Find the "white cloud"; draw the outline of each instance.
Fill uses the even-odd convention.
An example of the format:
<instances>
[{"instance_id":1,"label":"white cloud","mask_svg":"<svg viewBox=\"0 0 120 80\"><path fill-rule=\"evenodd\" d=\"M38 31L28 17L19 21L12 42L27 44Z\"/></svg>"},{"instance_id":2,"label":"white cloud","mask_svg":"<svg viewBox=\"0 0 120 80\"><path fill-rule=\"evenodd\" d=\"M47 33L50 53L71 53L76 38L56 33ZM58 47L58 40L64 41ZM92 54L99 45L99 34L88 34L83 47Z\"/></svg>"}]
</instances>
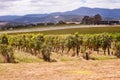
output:
<instances>
[{"instance_id":1,"label":"white cloud","mask_svg":"<svg viewBox=\"0 0 120 80\"><path fill-rule=\"evenodd\" d=\"M120 0L0 0L0 13L1 11L0 15L12 15L16 14L14 15L18 14L16 15L32 14L48 13L55 12L62 12L71 10L81 7L90 7L95 8L93 7L104 8L120 8Z\"/></svg>"},{"instance_id":2,"label":"white cloud","mask_svg":"<svg viewBox=\"0 0 120 80\"><path fill-rule=\"evenodd\" d=\"M115 8L120 8L120 0L103 0L105 1L101 0L87 0L85 1L87 2L82 5L87 7L91 7L95 8L93 7L104 8L112 8L110 9Z\"/></svg>"}]
</instances>

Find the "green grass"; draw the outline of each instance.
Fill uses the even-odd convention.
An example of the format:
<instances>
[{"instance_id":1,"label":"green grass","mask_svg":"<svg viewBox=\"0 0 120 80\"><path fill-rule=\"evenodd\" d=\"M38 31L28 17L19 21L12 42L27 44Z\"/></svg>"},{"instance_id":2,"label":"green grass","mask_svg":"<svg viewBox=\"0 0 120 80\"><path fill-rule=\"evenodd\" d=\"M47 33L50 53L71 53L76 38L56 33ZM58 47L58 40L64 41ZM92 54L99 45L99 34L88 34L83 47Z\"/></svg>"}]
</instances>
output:
<instances>
[{"instance_id":1,"label":"green grass","mask_svg":"<svg viewBox=\"0 0 120 80\"><path fill-rule=\"evenodd\" d=\"M22 53L16 53L14 54L15 60L16 61L20 63L28 63L37 62L41 62L44 61L35 56L30 55L32 54Z\"/></svg>"},{"instance_id":2,"label":"green grass","mask_svg":"<svg viewBox=\"0 0 120 80\"><path fill-rule=\"evenodd\" d=\"M115 56L101 55L99 55L93 54L95 55L90 55L90 59L97 60L106 60L117 59L117 57Z\"/></svg>"},{"instance_id":3,"label":"green grass","mask_svg":"<svg viewBox=\"0 0 120 80\"><path fill-rule=\"evenodd\" d=\"M0 63L4 62L3 61L0 57Z\"/></svg>"},{"instance_id":4,"label":"green grass","mask_svg":"<svg viewBox=\"0 0 120 80\"><path fill-rule=\"evenodd\" d=\"M0 55L0 63L3 63L4 61L3 57Z\"/></svg>"},{"instance_id":5,"label":"green grass","mask_svg":"<svg viewBox=\"0 0 120 80\"><path fill-rule=\"evenodd\" d=\"M63 62L70 61L70 58L66 57L61 57L60 60L61 61Z\"/></svg>"},{"instance_id":6,"label":"green grass","mask_svg":"<svg viewBox=\"0 0 120 80\"><path fill-rule=\"evenodd\" d=\"M78 28L66 29L54 30L44 31L40 31L40 33L47 34L57 34L55 35L60 34L75 34L73 33L77 32L81 34L88 34L101 33L107 32L110 33L120 32L120 27L92 27L90 28Z\"/></svg>"},{"instance_id":7,"label":"green grass","mask_svg":"<svg viewBox=\"0 0 120 80\"><path fill-rule=\"evenodd\" d=\"M76 28L62 29L54 30L40 31L26 32L10 33L7 33L13 35L18 34L31 33L42 33L46 35L51 34L57 35L60 34L73 34L77 32L81 34L88 34L101 33L108 32L106 33L111 33L120 32L120 26L105 26L107 27L103 26L105 27L90 27L80 28ZM60 26L55 26L58 27ZM50 27L45 27L48 28ZM73 25L73 27L74 27L74 26ZM23 28L23 30L24 30L24 29Z\"/></svg>"}]
</instances>

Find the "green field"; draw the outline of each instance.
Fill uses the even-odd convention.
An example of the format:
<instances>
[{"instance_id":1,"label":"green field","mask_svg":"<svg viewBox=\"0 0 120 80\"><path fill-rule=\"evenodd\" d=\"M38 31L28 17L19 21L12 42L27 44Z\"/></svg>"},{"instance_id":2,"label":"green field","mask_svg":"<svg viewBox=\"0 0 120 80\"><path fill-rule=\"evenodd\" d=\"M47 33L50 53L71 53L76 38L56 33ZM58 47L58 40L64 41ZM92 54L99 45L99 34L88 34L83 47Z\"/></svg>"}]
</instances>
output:
<instances>
[{"instance_id":1,"label":"green field","mask_svg":"<svg viewBox=\"0 0 120 80\"><path fill-rule=\"evenodd\" d=\"M56 34L54 35L63 34L73 34L77 32L79 32L79 34L88 34L101 33L105 33L103 32L110 33L117 33L115 32L119 33L120 31L120 25L65 25L67 26L63 25L65 26L51 26L47 27L49 26L45 27L41 27L43 28L39 27L29 28L14 30L11 30L1 31L0 34L6 33L11 34L16 34L31 33L42 33L47 35L48 34Z\"/></svg>"},{"instance_id":2,"label":"green field","mask_svg":"<svg viewBox=\"0 0 120 80\"><path fill-rule=\"evenodd\" d=\"M44 31L40 31L40 33L47 34L74 34L75 32L79 32L81 34L88 34L101 33L107 32L108 33L113 33L120 32L120 27L91 27L89 28L77 28L67 29L53 30Z\"/></svg>"},{"instance_id":3,"label":"green field","mask_svg":"<svg viewBox=\"0 0 120 80\"><path fill-rule=\"evenodd\" d=\"M104 27L90 27L76 28L71 28L63 29L49 30L49 27L48 30L38 31L34 31L36 30L38 30L34 28L33 32L30 28L28 31L30 32L18 32L14 33L14 30L13 33L7 33L9 34L17 34L30 33L42 33L46 35L51 34L57 35L62 34L73 34L77 32L80 34L91 34L102 33L106 32L107 33L119 33L120 31L120 26L108 26Z\"/></svg>"}]
</instances>

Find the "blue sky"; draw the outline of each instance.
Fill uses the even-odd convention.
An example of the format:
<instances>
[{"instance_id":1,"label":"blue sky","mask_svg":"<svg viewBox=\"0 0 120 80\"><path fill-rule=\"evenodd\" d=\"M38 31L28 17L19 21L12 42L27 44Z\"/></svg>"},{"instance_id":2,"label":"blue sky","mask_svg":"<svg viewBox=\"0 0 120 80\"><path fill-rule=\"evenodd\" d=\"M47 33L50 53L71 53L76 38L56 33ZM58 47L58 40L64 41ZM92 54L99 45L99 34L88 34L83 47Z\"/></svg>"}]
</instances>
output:
<instances>
[{"instance_id":1,"label":"blue sky","mask_svg":"<svg viewBox=\"0 0 120 80\"><path fill-rule=\"evenodd\" d=\"M68 11L79 8L80 7L84 7L99 8L109 8L111 9L116 8L120 8L120 0L0 0L0 15L18 15L33 14L41 14L46 13L57 12L61 12Z\"/></svg>"}]
</instances>

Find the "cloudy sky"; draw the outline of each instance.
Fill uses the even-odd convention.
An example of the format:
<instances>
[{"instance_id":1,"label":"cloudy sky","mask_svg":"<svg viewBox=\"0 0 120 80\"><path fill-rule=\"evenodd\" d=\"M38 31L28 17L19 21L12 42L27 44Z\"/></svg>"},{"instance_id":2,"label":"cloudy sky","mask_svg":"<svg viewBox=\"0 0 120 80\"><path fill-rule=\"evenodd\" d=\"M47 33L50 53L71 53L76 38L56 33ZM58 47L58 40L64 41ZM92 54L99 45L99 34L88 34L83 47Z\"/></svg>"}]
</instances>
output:
<instances>
[{"instance_id":1,"label":"cloudy sky","mask_svg":"<svg viewBox=\"0 0 120 80\"><path fill-rule=\"evenodd\" d=\"M109 8L111 9L116 8L120 8L120 0L0 0L0 15L18 15L33 14L47 13L56 12L62 12L71 10L76 9L80 7L86 7L97 8L95 7L100 8Z\"/></svg>"}]
</instances>

